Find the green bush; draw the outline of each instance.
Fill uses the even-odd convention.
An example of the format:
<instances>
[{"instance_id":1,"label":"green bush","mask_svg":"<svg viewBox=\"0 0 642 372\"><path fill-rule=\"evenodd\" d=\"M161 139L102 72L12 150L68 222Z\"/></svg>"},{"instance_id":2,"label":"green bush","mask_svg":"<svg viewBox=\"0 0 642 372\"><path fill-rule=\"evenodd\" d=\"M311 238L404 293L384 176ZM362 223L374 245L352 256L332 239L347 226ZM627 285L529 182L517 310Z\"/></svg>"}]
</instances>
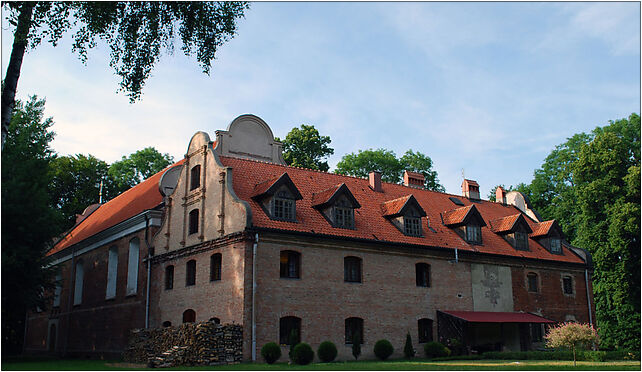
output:
<instances>
[{"instance_id":1,"label":"green bush","mask_svg":"<svg viewBox=\"0 0 642 372\"><path fill-rule=\"evenodd\" d=\"M603 362L607 360L607 352L605 351L584 351L579 359L582 360L599 362Z\"/></svg>"},{"instance_id":2,"label":"green bush","mask_svg":"<svg viewBox=\"0 0 642 372\"><path fill-rule=\"evenodd\" d=\"M306 365L310 363L314 358L314 352L310 345L306 343L299 343L292 349L292 361L297 364L302 365Z\"/></svg>"},{"instance_id":3,"label":"green bush","mask_svg":"<svg viewBox=\"0 0 642 372\"><path fill-rule=\"evenodd\" d=\"M445 357L449 356L449 350L442 344L438 342L429 342L424 345L424 351L427 358Z\"/></svg>"},{"instance_id":4,"label":"green bush","mask_svg":"<svg viewBox=\"0 0 642 372\"><path fill-rule=\"evenodd\" d=\"M406 339L404 347L404 357L407 359L412 359L415 355L415 351L413 346L412 343L411 337L409 333L407 333Z\"/></svg>"},{"instance_id":5,"label":"green bush","mask_svg":"<svg viewBox=\"0 0 642 372\"><path fill-rule=\"evenodd\" d=\"M381 339L376 342L374 346L374 352L375 356L381 360L386 360L394 351L394 349L392 345L389 341L385 339Z\"/></svg>"},{"instance_id":6,"label":"green bush","mask_svg":"<svg viewBox=\"0 0 642 372\"><path fill-rule=\"evenodd\" d=\"M324 341L318 346L317 354L321 362L332 362L336 358L337 354L337 349L334 343L330 341Z\"/></svg>"},{"instance_id":7,"label":"green bush","mask_svg":"<svg viewBox=\"0 0 642 372\"><path fill-rule=\"evenodd\" d=\"M264 345L261 349L261 355L264 359L267 364L272 364L278 360L281 356L281 349L279 345L274 342L269 342Z\"/></svg>"}]
</instances>

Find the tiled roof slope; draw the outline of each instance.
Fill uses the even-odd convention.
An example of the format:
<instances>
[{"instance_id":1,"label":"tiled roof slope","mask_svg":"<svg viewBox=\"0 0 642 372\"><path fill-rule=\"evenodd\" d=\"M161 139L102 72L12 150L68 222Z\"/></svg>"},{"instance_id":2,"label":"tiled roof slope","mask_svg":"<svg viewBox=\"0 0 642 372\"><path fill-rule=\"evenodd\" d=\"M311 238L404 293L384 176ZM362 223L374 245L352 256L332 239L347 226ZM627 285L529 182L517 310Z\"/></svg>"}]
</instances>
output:
<instances>
[{"instance_id":1,"label":"tiled roof slope","mask_svg":"<svg viewBox=\"0 0 642 372\"><path fill-rule=\"evenodd\" d=\"M518 220L520 216L520 213L500 218L490 221L492 231L497 233L510 231Z\"/></svg>"},{"instance_id":2,"label":"tiled roof slope","mask_svg":"<svg viewBox=\"0 0 642 372\"><path fill-rule=\"evenodd\" d=\"M466 216L470 211L473 207L473 204L468 206L462 207L447 211L443 213L443 220L444 224L448 225L452 225L462 223Z\"/></svg>"},{"instance_id":3,"label":"tiled roof slope","mask_svg":"<svg viewBox=\"0 0 642 372\"><path fill-rule=\"evenodd\" d=\"M530 238L530 251L519 251L514 248L500 236L490 230L488 226L481 228L483 245L470 245L458 236L456 232L442 224L440 212L454 209L455 205L449 198L452 194L416 189L396 184L382 183L383 193L376 192L369 188L368 180L364 179L244 159L220 156L222 163L234 169L233 185L236 195L251 204L254 226L275 229L374 240L448 248L456 248L467 251L577 263L584 262L567 248L563 247L563 255L550 254L542 245ZM252 197L255 185L279 176L286 171L303 196L302 200L297 201L296 222L272 220ZM333 228L319 211L312 207L313 194L326 190L340 183L345 183L356 199L362 205L360 209L355 210L355 229ZM408 196L410 193L414 196L426 213L434 232L424 227L424 236L419 237L406 236L383 216L381 207L384 202ZM487 225L489 221L513 215L520 212L515 207L487 201L478 201L474 203ZM474 204L469 199L457 196L467 206ZM527 224L533 226L537 223L526 217Z\"/></svg>"},{"instance_id":4,"label":"tiled roof slope","mask_svg":"<svg viewBox=\"0 0 642 372\"><path fill-rule=\"evenodd\" d=\"M174 166L182 164L185 160L182 160L161 171L102 205L95 211L76 226L53 247L46 255L51 255L80 242L102 231L128 219L142 212L153 208L159 205L162 201L162 196L159 190L159 182L162 175L166 170Z\"/></svg>"},{"instance_id":5,"label":"tiled roof slope","mask_svg":"<svg viewBox=\"0 0 642 372\"><path fill-rule=\"evenodd\" d=\"M546 221L536 224L532 227L533 232L529 235L532 237L537 237L541 236L548 235L549 232L555 221L556 220L549 220L551 221Z\"/></svg>"}]
</instances>

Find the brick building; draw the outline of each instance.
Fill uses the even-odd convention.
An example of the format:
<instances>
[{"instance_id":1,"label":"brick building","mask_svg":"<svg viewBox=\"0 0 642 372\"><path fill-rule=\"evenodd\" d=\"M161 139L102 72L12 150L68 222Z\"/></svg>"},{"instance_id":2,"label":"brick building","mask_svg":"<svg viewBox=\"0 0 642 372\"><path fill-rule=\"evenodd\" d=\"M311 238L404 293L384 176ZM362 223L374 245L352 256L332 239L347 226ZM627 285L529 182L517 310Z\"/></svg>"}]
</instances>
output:
<instances>
[{"instance_id":1,"label":"brick building","mask_svg":"<svg viewBox=\"0 0 642 372\"><path fill-rule=\"evenodd\" d=\"M192 321L211 321L244 325L244 359L253 360L264 343L272 341L287 344L293 336L316 347L324 340L332 340L339 348L339 358L350 358L353 336L360 335L364 357L372 357L372 348L377 339L390 339L399 357L408 331L416 347L431 340L459 339L469 351L504 350L527 350L541 347L545 324L570 320L593 323L594 311L591 283L592 264L588 252L567 244L556 221L543 221L519 192L497 191L497 203L481 200L477 182L464 179L461 196L425 190L422 174L405 171L403 184L384 183L376 171L364 179L286 166L278 143L266 123L254 115L241 115L212 141L206 132L195 133L182 160L103 205L90 206L78 219L76 226L48 253L60 268L59 283L49 310L28 314L25 350L31 352L45 351L69 354L117 354L125 348L130 328L170 326Z\"/></svg>"}]
</instances>

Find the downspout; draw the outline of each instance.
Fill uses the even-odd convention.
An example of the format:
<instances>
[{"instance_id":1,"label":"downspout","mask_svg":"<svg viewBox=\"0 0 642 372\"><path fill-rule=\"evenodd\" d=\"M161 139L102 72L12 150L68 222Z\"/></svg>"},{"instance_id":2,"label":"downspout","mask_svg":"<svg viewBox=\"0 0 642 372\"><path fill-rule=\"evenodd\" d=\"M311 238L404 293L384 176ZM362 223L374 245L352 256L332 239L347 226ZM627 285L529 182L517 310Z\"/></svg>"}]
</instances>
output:
<instances>
[{"instance_id":1,"label":"downspout","mask_svg":"<svg viewBox=\"0 0 642 372\"><path fill-rule=\"evenodd\" d=\"M149 218L147 213L143 216L145 216L145 241L147 248L148 255L147 258L147 267L146 290L146 294L145 317L145 329L149 328L149 313L150 305L149 307L150 294L151 272L151 256L152 256L149 243L148 236Z\"/></svg>"},{"instance_id":2,"label":"downspout","mask_svg":"<svg viewBox=\"0 0 642 372\"><path fill-rule=\"evenodd\" d=\"M587 298L589 317L589 323L593 328L592 312L591 303L591 299L589 287L588 276L588 269L585 269L585 279Z\"/></svg>"},{"instance_id":3,"label":"downspout","mask_svg":"<svg viewBox=\"0 0 642 372\"><path fill-rule=\"evenodd\" d=\"M455 263L458 263L458 250L459 249L455 248Z\"/></svg>"},{"instance_id":4,"label":"downspout","mask_svg":"<svg viewBox=\"0 0 642 372\"><path fill-rule=\"evenodd\" d=\"M256 265L257 247L259 239L259 235L257 232L255 235L255 241L253 245L252 260L252 312L251 316L252 338L252 362L256 361L256 313L255 309L256 303L255 296L256 298Z\"/></svg>"}]
</instances>

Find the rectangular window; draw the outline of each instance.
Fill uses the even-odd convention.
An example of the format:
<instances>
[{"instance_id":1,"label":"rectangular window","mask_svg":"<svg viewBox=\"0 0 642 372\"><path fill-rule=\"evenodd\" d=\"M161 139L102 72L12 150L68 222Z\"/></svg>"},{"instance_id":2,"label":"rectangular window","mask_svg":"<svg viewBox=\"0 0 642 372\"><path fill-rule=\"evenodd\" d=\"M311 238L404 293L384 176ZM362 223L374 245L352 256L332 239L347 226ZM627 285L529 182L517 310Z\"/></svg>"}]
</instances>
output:
<instances>
[{"instance_id":1,"label":"rectangular window","mask_svg":"<svg viewBox=\"0 0 642 372\"><path fill-rule=\"evenodd\" d=\"M211 256L210 261L210 281L217 281L221 280L221 272L222 256L220 253L216 253Z\"/></svg>"},{"instance_id":2,"label":"rectangular window","mask_svg":"<svg viewBox=\"0 0 642 372\"><path fill-rule=\"evenodd\" d=\"M294 200L276 197L274 199L274 218L281 219L289 221L294 221L294 208L295 204Z\"/></svg>"},{"instance_id":3,"label":"rectangular window","mask_svg":"<svg viewBox=\"0 0 642 372\"><path fill-rule=\"evenodd\" d=\"M293 251L284 250L280 252L280 278L300 278L300 253Z\"/></svg>"},{"instance_id":4,"label":"rectangular window","mask_svg":"<svg viewBox=\"0 0 642 372\"><path fill-rule=\"evenodd\" d=\"M193 234L198 233L199 227L199 210L197 209L193 209L195 210L190 211L189 216L188 232L190 235Z\"/></svg>"},{"instance_id":5,"label":"rectangular window","mask_svg":"<svg viewBox=\"0 0 642 372\"><path fill-rule=\"evenodd\" d=\"M345 319L345 344L353 344L353 343L357 337L360 345L364 343L363 324L363 319L354 317Z\"/></svg>"},{"instance_id":6,"label":"rectangular window","mask_svg":"<svg viewBox=\"0 0 642 372\"><path fill-rule=\"evenodd\" d=\"M344 282L361 282L361 259L357 257L344 257Z\"/></svg>"},{"instance_id":7,"label":"rectangular window","mask_svg":"<svg viewBox=\"0 0 642 372\"><path fill-rule=\"evenodd\" d=\"M138 278L139 262L139 252L140 242L138 238L133 238L129 243L128 268L127 284L126 291L126 295L131 295L137 293Z\"/></svg>"},{"instance_id":8,"label":"rectangular window","mask_svg":"<svg viewBox=\"0 0 642 372\"><path fill-rule=\"evenodd\" d=\"M573 288L573 282L572 277L568 276L564 276L563 279L563 290L565 294L572 294L574 293Z\"/></svg>"},{"instance_id":9,"label":"rectangular window","mask_svg":"<svg viewBox=\"0 0 642 372\"><path fill-rule=\"evenodd\" d=\"M196 189L201 186L200 185L200 170L201 166L200 165L196 165L191 169L190 180L190 191Z\"/></svg>"},{"instance_id":10,"label":"rectangular window","mask_svg":"<svg viewBox=\"0 0 642 372\"><path fill-rule=\"evenodd\" d=\"M527 276L528 286L528 291L531 292L538 292L538 278L537 274L533 273L529 273Z\"/></svg>"},{"instance_id":11,"label":"rectangular window","mask_svg":"<svg viewBox=\"0 0 642 372\"><path fill-rule=\"evenodd\" d=\"M526 233L522 232L516 232L514 233L515 243L515 248L521 250L528 250L528 236Z\"/></svg>"},{"instance_id":12,"label":"rectangular window","mask_svg":"<svg viewBox=\"0 0 642 372\"><path fill-rule=\"evenodd\" d=\"M470 225L466 226L466 239L468 242L477 243L481 243L481 227L476 225Z\"/></svg>"},{"instance_id":13,"label":"rectangular window","mask_svg":"<svg viewBox=\"0 0 642 372\"><path fill-rule=\"evenodd\" d=\"M353 228L354 224L353 217L353 208L335 207L334 211L335 211L334 215L335 219L335 226L343 228Z\"/></svg>"},{"instance_id":14,"label":"rectangular window","mask_svg":"<svg viewBox=\"0 0 642 372\"><path fill-rule=\"evenodd\" d=\"M432 331L433 325L433 321L430 319L424 318L418 320L418 342L421 343L431 342L433 339Z\"/></svg>"},{"instance_id":15,"label":"rectangular window","mask_svg":"<svg viewBox=\"0 0 642 372\"><path fill-rule=\"evenodd\" d=\"M430 287L430 265L429 265L425 263L417 263L416 266L416 284L417 286L426 287Z\"/></svg>"},{"instance_id":16,"label":"rectangular window","mask_svg":"<svg viewBox=\"0 0 642 372\"><path fill-rule=\"evenodd\" d=\"M165 289L168 290L173 289L174 275L174 265L170 265L166 267L165 272Z\"/></svg>"},{"instance_id":17,"label":"rectangular window","mask_svg":"<svg viewBox=\"0 0 642 372\"><path fill-rule=\"evenodd\" d=\"M414 217L404 216L404 232L406 235L413 236L421 236L421 218L419 217Z\"/></svg>"},{"instance_id":18,"label":"rectangular window","mask_svg":"<svg viewBox=\"0 0 642 372\"><path fill-rule=\"evenodd\" d=\"M301 319L297 317L291 316L280 318L279 332L280 334L279 343L283 345L295 345L300 342L301 332Z\"/></svg>"},{"instance_id":19,"label":"rectangular window","mask_svg":"<svg viewBox=\"0 0 642 372\"><path fill-rule=\"evenodd\" d=\"M562 252L561 249L561 240L558 238L551 238L550 241L551 252L553 253L557 253L558 254Z\"/></svg>"},{"instance_id":20,"label":"rectangular window","mask_svg":"<svg viewBox=\"0 0 642 372\"><path fill-rule=\"evenodd\" d=\"M191 260L187 262L186 267L186 286L191 286L195 285L196 267L196 262L195 260Z\"/></svg>"},{"instance_id":21,"label":"rectangular window","mask_svg":"<svg viewBox=\"0 0 642 372\"><path fill-rule=\"evenodd\" d=\"M60 307L62 288L62 278L61 274L56 274L55 279L55 288L53 302L53 306L55 307Z\"/></svg>"}]
</instances>

